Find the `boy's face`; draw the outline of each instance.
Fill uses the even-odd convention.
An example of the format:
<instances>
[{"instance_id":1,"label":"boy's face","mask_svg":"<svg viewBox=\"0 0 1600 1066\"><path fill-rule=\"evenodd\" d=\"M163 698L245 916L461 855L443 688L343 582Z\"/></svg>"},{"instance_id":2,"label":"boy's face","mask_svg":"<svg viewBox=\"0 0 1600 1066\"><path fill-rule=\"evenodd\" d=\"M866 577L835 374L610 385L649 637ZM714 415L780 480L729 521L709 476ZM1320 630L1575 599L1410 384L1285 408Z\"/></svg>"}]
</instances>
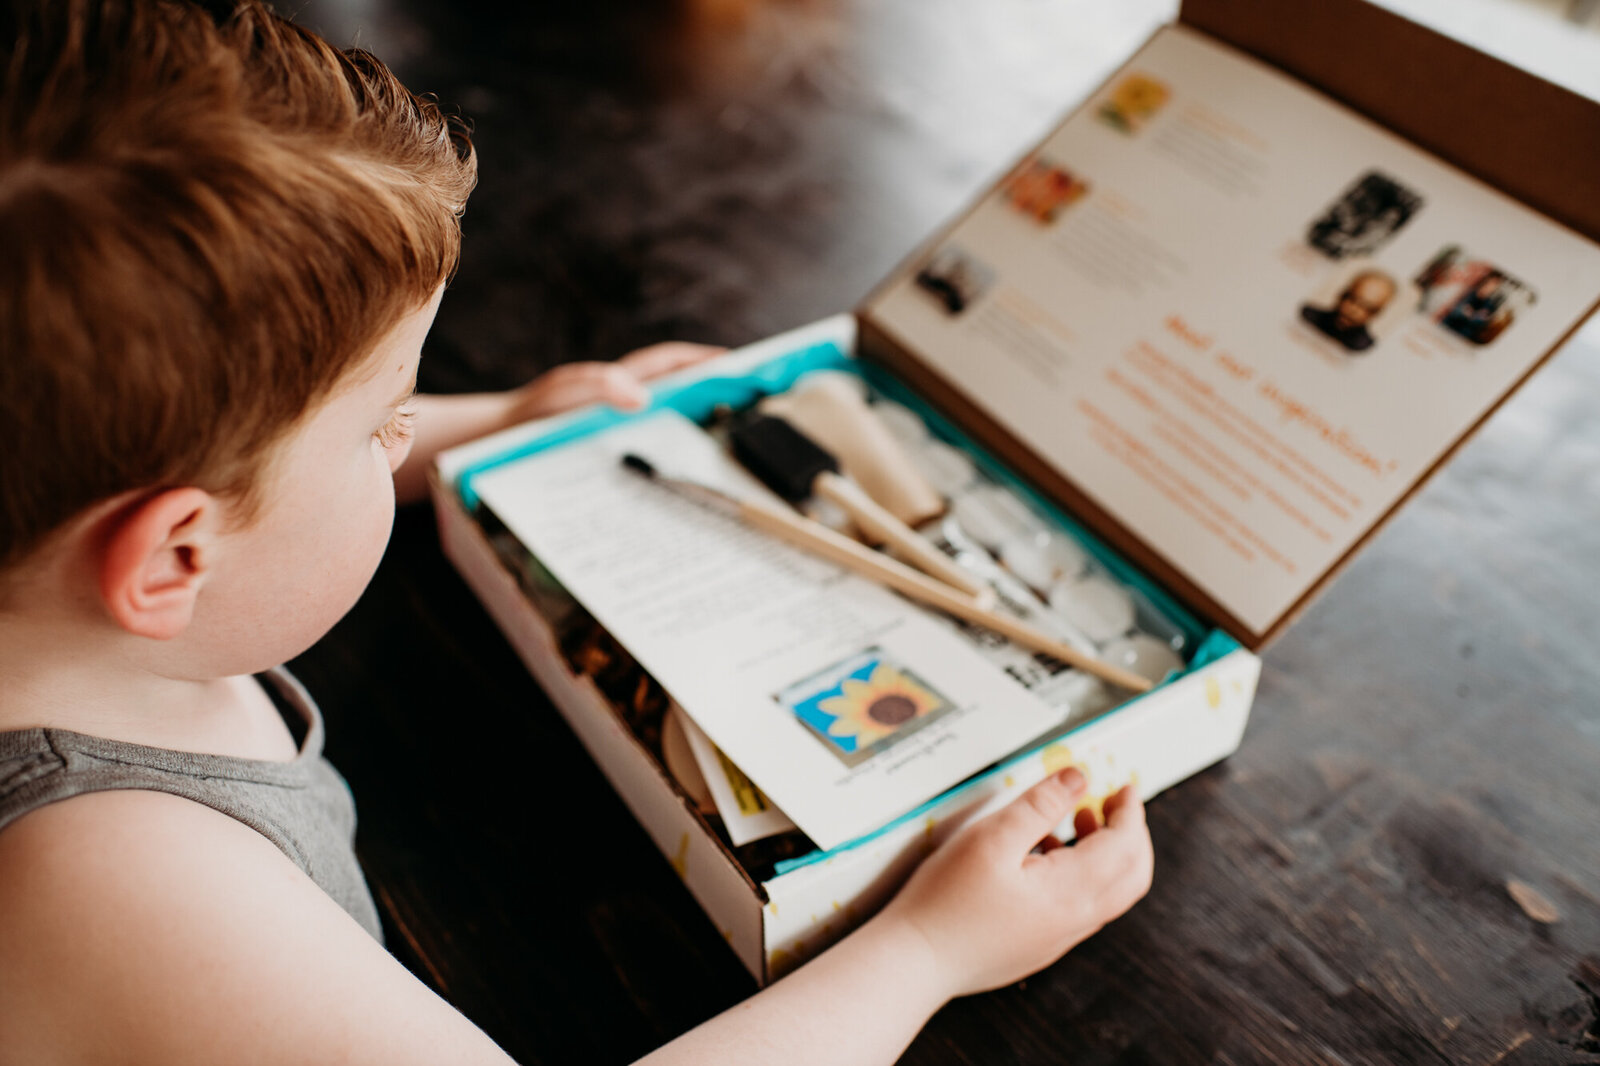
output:
<instances>
[{"instance_id":1,"label":"boy's face","mask_svg":"<svg viewBox=\"0 0 1600 1066\"><path fill-rule=\"evenodd\" d=\"M422 345L442 296L442 286L426 305L404 317L331 397L310 412L281 444L266 469L259 510L249 524L234 528L217 542L214 567L201 592L188 631L186 666L214 678L256 672L290 659L314 643L356 602L378 565L390 534L394 510L393 474L410 450L411 434L402 410L413 395Z\"/></svg>"}]
</instances>

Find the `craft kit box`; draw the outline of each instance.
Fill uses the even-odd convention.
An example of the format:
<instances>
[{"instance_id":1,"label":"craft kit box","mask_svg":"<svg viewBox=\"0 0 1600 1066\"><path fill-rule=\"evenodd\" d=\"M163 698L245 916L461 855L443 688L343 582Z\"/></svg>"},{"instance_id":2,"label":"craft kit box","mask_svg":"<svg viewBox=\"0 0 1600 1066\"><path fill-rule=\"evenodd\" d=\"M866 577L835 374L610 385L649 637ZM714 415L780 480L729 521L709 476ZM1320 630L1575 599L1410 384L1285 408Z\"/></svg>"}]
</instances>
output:
<instances>
[{"instance_id":1,"label":"craft kit box","mask_svg":"<svg viewBox=\"0 0 1600 1066\"><path fill-rule=\"evenodd\" d=\"M526 425L445 453L431 476L443 546L523 660L750 972L763 984L817 953L877 909L937 842L1062 766L1082 767L1095 803L1130 781L1146 799L1234 752L1242 738L1261 666L1257 653L1595 307L1600 277L1600 107L1359 0L1297 6L1292 20L1268 0L1188 0L1179 16L963 214L916 252L856 311L753 344L662 383L644 416L590 410ZM1156 686L1130 698L1039 656L1006 668L1024 689L1042 684L1077 709L1057 727L877 824L742 839L728 830L733 817L782 818L762 792L768 782L717 734L733 763L710 797L681 752L702 712L648 653L621 640L586 585L506 505L519 469L665 412L702 424L828 376L856 385L874 410L905 419L954 515L987 542L977 496L1019 515L1029 542L1065 546L1094 579L1125 590L1127 615L1094 633L1105 613L1077 616L1098 653L1148 672ZM1037 566L1003 550L996 566L1010 581Z\"/></svg>"}]
</instances>

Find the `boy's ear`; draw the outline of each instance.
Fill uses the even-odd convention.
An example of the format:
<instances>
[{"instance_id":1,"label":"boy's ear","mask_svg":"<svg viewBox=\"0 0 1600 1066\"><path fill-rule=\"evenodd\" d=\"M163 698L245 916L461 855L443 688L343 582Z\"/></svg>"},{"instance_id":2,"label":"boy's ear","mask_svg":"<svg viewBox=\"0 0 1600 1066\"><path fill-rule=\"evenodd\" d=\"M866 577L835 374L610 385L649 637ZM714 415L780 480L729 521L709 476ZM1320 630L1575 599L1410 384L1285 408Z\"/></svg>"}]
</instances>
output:
<instances>
[{"instance_id":1,"label":"boy's ear","mask_svg":"<svg viewBox=\"0 0 1600 1066\"><path fill-rule=\"evenodd\" d=\"M190 487L163 491L118 516L107 534L100 560L101 599L115 621L129 633L158 640L176 638L190 623L197 597L211 566L212 530L220 507L217 499L201 489Z\"/></svg>"}]
</instances>

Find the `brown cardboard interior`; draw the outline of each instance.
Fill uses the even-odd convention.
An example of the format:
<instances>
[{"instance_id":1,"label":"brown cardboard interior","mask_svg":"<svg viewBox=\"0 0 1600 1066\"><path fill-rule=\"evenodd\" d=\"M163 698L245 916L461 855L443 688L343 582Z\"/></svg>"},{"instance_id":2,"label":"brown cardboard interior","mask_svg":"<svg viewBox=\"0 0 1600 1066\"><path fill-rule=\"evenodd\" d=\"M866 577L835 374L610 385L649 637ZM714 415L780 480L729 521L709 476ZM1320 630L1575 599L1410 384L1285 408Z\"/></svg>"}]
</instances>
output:
<instances>
[{"instance_id":1,"label":"brown cardboard interior","mask_svg":"<svg viewBox=\"0 0 1600 1066\"><path fill-rule=\"evenodd\" d=\"M1600 102L1589 100L1362 0L1335 0L1295 5L1291 14L1278 0L1183 0L1179 21L1273 65L1465 171L1593 240L1600 236L1600 118ZM1259 650L1287 626L1411 496L1567 339L1563 337L1457 439L1399 500L1281 616L1259 632L1248 627L1075 486L1063 470L1028 447L964 396L960 387L928 367L872 318L874 300L942 240L943 230L919 247L857 310L860 355L887 366L985 446L1202 617L1221 627L1250 649Z\"/></svg>"},{"instance_id":2,"label":"brown cardboard interior","mask_svg":"<svg viewBox=\"0 0 1600 1066\"><path fill-rule=\"evenodd\" d=\"M1262 60L1370 118L1423 149L1593 240L1600 238L1600 105L1364 0L1323 0L1286 6L1279 0L1183 0L1179 21Z\"/></svg>"}]
</instances>

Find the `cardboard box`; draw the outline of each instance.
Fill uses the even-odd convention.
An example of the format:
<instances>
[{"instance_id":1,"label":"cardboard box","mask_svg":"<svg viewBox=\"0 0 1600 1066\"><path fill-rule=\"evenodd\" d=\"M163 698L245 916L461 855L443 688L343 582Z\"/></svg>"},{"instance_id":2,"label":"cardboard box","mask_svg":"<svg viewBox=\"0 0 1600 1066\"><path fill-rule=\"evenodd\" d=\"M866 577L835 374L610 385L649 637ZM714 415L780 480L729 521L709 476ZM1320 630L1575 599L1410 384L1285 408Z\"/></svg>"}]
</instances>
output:
<instances>
[{"instance_id":1,"label":"cardboard box","mask_svg":"<svg viewBox=\"0 0 1600 1066\"><path fill-rule=\"evenodd\" d=\"M1176 680L1083 726L1061 740L1037 746L871 835L800 862L782 864L780 873L757 882L703 817L648 744L634 732L592 679L577 672L559 643L552 621L536 607L530 590L452 486L463 469L569 428L587 416L582 412L514 429L443 455L433 484L443 547L635 814L758 981L769 981L831 942L881 905L921 858L944 836L1057 769L1076 763L1087 772L1094 796L1101 799L1132 777L1146 798L1233 752L1240 741L1259 672L1259 659L1221 632L1212 633L1200 653L1208 661ZM786 356L832 347L853 352L855 319L841 316L743 348L672 382L681 388L697 380L768 370Z\"/></svg>"},{"instance_id":2,"label":"cardboard box","mask_svg":"<svg viewBox=\"0 0 1600 1066\"><path fill-rule=\"evenodd\" d=\"M986 198L910 258L860 310L743 348L669 383L673 390L715 377L792 375L797 353L834 349L887 368L973 441L1148 579L1210 625L1188 672L1049 743L1031 748L879 830L824 853L795 857L754 875L710 825L595 679L576 669L528 575L503 553L458 488L462 472L586 425L583 412L511 430L442 455L432 481L445 550L640 821L756 979L767 983L820 950L876 909L938 841L1064 764L1083 766L1098 797L1132 779L1145 799L1224 757L1240 744L1261 664L1254 652L1283 628L1398 507L1565 337L1559 334L1407 478L1315 572L1300 574L1271 610L1245 610L1178 565L1155 538L1018 433L949 372L910 345L893 303L896 289L992 197ZM1573 137L1571 130L1600 130L1600 107L1358 0L1298 8L1292 26L1268 0L1188 0L1180 23L1255 57L1356 110L1402 137L1590 239L1600 239L1600 205L1589 194L1600 175L1600 137ZM1590 278L1590 311L1600 279Z\"/></svg>"}]
</instances>

